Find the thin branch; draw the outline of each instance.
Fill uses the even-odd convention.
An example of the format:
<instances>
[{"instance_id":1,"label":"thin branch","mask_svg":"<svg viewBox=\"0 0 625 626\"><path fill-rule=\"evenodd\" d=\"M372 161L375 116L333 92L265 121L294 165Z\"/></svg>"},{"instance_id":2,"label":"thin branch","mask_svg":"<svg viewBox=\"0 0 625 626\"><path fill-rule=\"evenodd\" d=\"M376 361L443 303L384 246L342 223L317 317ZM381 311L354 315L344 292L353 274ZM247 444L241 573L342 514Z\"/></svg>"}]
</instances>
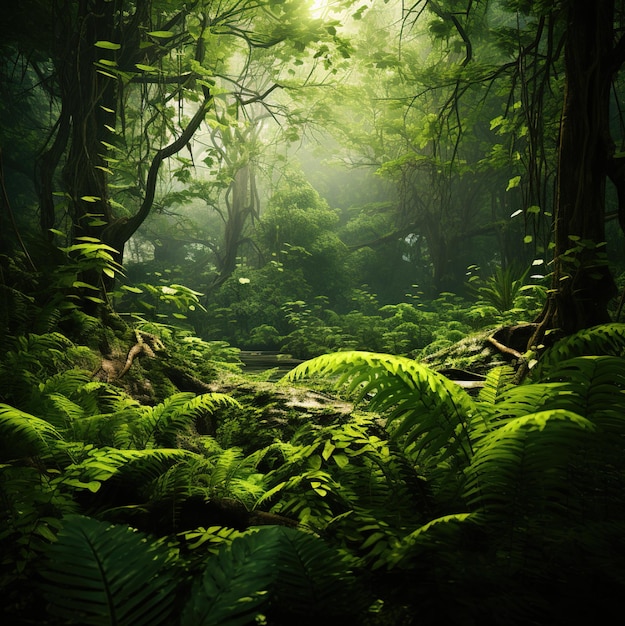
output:
<instances>
[{"instance_id":1,"label":"thin branch","mask_svg":"<svg viewBox=\"0 0 625 626\"><path fill-rule=\"evenodd\" d=\"M144 199L139 210L135 215L128 219L123 218L114 223L105 230L105 234L112 235L123 233L122 239L126 241L133 235L147 217L153 205L159 169L163 161L181 150L191 139L203 120L212 101L212 96L208 93L204 101L198 109L188 125L177 139L167 146L158 150L152 160L148 173Z\"/></svg>"}]
</instances>

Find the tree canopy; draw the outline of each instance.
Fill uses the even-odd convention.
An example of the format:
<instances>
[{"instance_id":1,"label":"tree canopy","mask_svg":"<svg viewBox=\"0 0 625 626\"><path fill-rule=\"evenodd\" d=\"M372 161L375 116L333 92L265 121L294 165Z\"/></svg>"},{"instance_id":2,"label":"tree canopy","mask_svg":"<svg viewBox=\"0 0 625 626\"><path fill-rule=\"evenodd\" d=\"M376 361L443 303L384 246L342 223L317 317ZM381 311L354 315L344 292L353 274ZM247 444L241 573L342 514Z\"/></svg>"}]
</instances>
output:
<instances>
[{"instance_id":1,"label":"tree canopy","mask_svg":"<svg viewBox=\"0 0 625 626\"><path fill-rule=\"evenodd\" d=\"M334 293L351 289L345 281L328 278L333 271L355 280L367 259L382 253L407 279L400 291L415 283L430 297L465 290L467 271L477 281L501 266L533 267L534 283L548 288L534 345L555 328L567 333L609 320L617 285L607 259L623 236L605 222L614 217L624 227L620 69L624 46L620 38L621 4L613 1L584 6L576 2L451 1L310 3L297 0L216 3L69 1L19 3L6 10L2 36L2 81L7 95L3 107L3 245L22 254L35 271L41 271L41 249L57 256L59 247L77 263L72 288L89 314L110 306L117 279L137 261L178 262L193 276L190 287L212 296L242 264L257 265L278 260L283 250L268 251L266 240L288 170L301 169L340 217L323 244L284 239L284 231L273 243L304 248L307 254L336 255L335 269L326 271L326 280L308 277L317 292L330 280ZM370 201L380 202L367 223L365 218Z\"/></svg>"},{"instance_id":2,"label":"tree canopy","mask_svg":"<svg viewBox=\"0 0 625 626\"><path fill-rule=\"evenodd\" d=\"M0 35L0 614L7 624L229 626L302 624L548 626L613 622L625 590L625 323L625 117L625 0L24 0L3 6Z\"/></svg>"}]
</instances>

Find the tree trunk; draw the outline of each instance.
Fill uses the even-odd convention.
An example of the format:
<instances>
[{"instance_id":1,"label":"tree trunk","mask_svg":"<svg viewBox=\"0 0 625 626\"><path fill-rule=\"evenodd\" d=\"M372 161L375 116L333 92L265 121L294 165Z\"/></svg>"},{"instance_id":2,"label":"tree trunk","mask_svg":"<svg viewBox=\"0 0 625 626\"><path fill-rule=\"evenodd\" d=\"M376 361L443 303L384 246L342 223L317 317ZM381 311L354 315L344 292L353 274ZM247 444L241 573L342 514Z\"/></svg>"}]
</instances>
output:
<instances>
[{"instance_id":1,"label":"tree trunk","mask_svg":"<svg viewBox=\"0 0 625 626\"><path fill-rule=\"evenodd\" d=\"M530 345L539 344L547 329L559 329L567 334L610 320L607 308L609 302L616 294L616 288L605 259L605 191L608 160L613 150L609 129L610 88L613 68L611 64L614 0L569 0L568 9L567 38L565 48L566 87L560 133L557 189L555 203L555 253L552 286L544 309L539 319L539 330Z\"/></svg>"},{"instance_id":2,"label":"tree trunk","mask_svg":"<svg viewBox=\"0 0 625 626\"><path fill-rule=\"evenodd\" d=\"M105 142L111 143L111 133L106 127L115 128L114 110L116 105L116 84L114 80L95 71L95 62L105 53L94 45L96 41L111 41L114 30L114 3L103 0L83 0L79 5L76 33L65 33L69 37L76 38L72 56L59 70L61 76L62 102L72 120L70 147L63 173L65 186L71 197L72 241L81 236L101 237L102 223L113 220L108 197L105 168L107 167Z\"/></svg>"}]
</instances>

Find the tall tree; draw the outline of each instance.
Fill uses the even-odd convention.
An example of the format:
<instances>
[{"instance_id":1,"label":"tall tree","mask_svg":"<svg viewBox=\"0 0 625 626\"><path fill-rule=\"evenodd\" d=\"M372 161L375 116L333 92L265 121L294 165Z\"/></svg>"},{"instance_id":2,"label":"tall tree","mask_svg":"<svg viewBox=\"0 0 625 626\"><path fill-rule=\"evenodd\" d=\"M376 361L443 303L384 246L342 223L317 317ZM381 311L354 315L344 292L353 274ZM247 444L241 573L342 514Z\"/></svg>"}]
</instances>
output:
<instances>
[{"instance_id":1,"label":"tall tree","mask_svg":"<svg viewBox=\"0 0 625 626\"><path fill-rule=\"evenodd\" d=\"M555 242L554 269L552 289L540 320L542 328L560 328L568 333L609 320L607 305L616 294L615 284L608 267L605 253L606 181L609 175L619 192L619 221L625 229L625 159L615 156L615 139L612 133L610 106L613 80L625 61L625 37L622 33L622 21L625 4L619 0L600 0L590 3L579 0L570 0L561 6L561 19L565 20L564 61L566 84L561 122L554 226ZM559 11L555 4L552 11Z\"/></svg>"},{"instance_id":2,"label":"tall tree","mask_svg":"<svg viewBox=\"0 0 625 626\"><path fill-rule=\"evenodd\" d=\"M529 145L535 156L522 176L534 187L529 202L536 202L543 194L539 193L541 170L538 163L540 143L543 139L539 122L545 115L551 77L557 72L564 72L563 106L560 119L553 225L554 248L552 283L544 310L538 319L539 329L531 343L541 342L547 330L556 328L568 333L609 320L608 304L616 292L605 254L606 182L609 176L618 191L620 224L625 227L625 169L623 158L615 152L615 146L623 141L622 124L611 124L611 104L614 97L618 109L623 95L612 89L615 77L625 61L625 38L622 33L625 4L622 0L598 0L594 2L579 0L550 1L520 0L491 1L485 14L486 4L463 0L419 0L410 6L405 16L406 25L419 18L427 11L448 25L445 35L464 51L462 63L463 71L457 75L455 96L448 101L449 110L456 111L466 85L476 81L485 82L508 76L523 89L533 86L535 91L530 110L528 97L520 103L525 106L528 121ZM507 34L517 41L508 50L510 58L487 73L472 70L475 60L470 26L480 13L484 15L496 9L517 19L507 21Z\"/></svg>"},{"instance_id":3,"label":"tall tree","mask_svg":"<svg viewBox=\"0 0 625 626\"><path fill-rule=\"evenodd\" d=\"M252 84L232 86L228 64L235 55L241 60L258 48L277 50L286 64L321 39L333 40L335 36L321 20L311 18L304 5L294 0L249 2L197 0L191 3L160 0L55 0L51 2L34 1L12 4L4 14L3 52L22 62L27 72L38 76L50 99L53 121L37 162L36 185L39 197L40 227L49 237L67 217L69 243L98 240L117 251L116 260L122 261L125 244L152 211L162 163L186 148L223 91L231 91L240 101L260 99ZM127 181L129 203L123 205L114 199L111 183L124 171L134 168L134 181ZM65 196L65 213L60 216L59 192ZM128 157L135 155L134 165L129 166Z\"/></svg>"}]
</instances>

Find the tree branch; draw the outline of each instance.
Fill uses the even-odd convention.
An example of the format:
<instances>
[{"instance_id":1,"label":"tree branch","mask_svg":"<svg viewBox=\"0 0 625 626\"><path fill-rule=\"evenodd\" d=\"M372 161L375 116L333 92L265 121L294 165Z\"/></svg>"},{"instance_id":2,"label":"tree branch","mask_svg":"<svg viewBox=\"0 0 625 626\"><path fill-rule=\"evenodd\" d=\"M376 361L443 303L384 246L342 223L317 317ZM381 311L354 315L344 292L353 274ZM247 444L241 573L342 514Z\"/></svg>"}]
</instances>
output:
<instances>
[{"instance_id":1,"label":"tree branch","mask_svg":"<svg viewBox=\"0 0 625 626\"><path fill-rule=\"evenodd\" d=\"M154 201L159 169L163 161L181 150L191 139L203 120L212 101L212 97L207 89L207 94L204 100L187 126L179 137L167 146L158 150L154 156L148 172L144 199L137 213L129 219L117 221L109 226L104 232L107 241L111 241L115 244L121 240L123 244L132 236L148 216Z\"/></svg>"}]
</instances>

